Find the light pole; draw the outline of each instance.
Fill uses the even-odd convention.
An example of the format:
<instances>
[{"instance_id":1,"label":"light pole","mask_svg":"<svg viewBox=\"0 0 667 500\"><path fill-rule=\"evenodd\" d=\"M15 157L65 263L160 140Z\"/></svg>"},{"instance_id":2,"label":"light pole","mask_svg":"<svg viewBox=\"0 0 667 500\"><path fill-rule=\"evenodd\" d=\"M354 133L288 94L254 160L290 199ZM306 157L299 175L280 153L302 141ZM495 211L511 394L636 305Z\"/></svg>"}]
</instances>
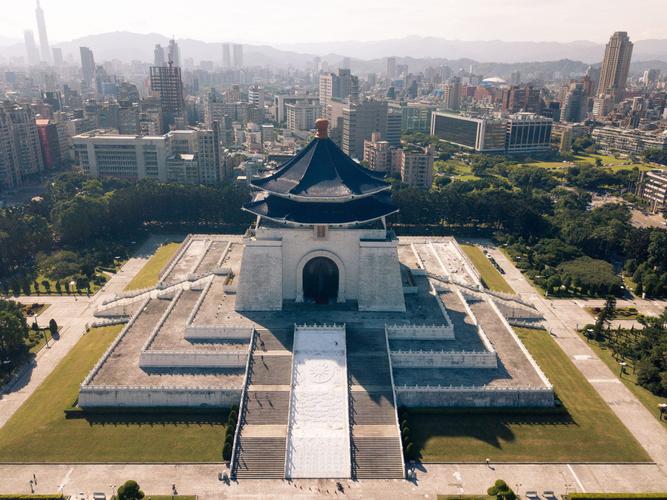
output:
<instances>
[{"instance_id":1,"label":"light pole","mask_svg":"<svg viewBox=\"0 0 667 500\"><path fill-rule=\"evenodd\" d=\"M620 367L620 378L625 372L625 368L627 365L627 363L625 362L621 362L619 363Z\"/></svg>"},{"instance_id":2,"label":"light pole","mask_svg":"<svg viewBox=\"0 0 667 500\"><path fill-rule=\"evenodd\" d=\"M117 485L113 484L109 486L112 488L112 499L115 499L116 493L116 486Z\"/></svg>"}]
</instances>

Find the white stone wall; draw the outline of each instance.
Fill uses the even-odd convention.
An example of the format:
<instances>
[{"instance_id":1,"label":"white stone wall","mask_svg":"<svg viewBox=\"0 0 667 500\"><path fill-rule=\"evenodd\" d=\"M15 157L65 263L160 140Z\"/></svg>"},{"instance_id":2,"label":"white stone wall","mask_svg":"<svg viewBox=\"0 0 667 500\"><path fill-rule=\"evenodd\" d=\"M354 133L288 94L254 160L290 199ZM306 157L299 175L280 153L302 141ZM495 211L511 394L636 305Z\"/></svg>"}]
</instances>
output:
<instances>
[{"instance_id":1,"label":"white stone wall","mask_svg":"<svg viewBox=\"0 0 667 500\"><path fill-rule=\"evenodd\" d=\"M243 311L255 311L282 310L282 303L284 298L283 274L279 271L283 265L284 250L280 240L248 240L245 245L243 253L235 306L236 310Z\"/></svg>"},{"instance_id":2,"label":"white stone wall","mask_svg":"<svg viewBox=\"0 0 667 500\"><path fill-rule=\"evenodd\" d=\"M545 388L511 388L455 387L428 387L424 386L416 387L396 386L397 401L400 406L425 408L430 407L551 407L555 406L553 390Z\"/></svg>"},{"instance_id":3,"label":"white stone wall","mask_svg":"<svg viewBox=\"0 0 667 500\"><path fill-rule=\"evenodd\" d=\"M139 365L143 368L152 368L159 367L172 368L176 367L183 368L244 368L248 354L248 351L196 351L192 350L174 351L165 351L149 350L147 351L142 351L140 355Z\"/></svg>"},{"instance_id":4,"label":"white stone wall","mask_svg":"<svg viewBox=\"0 0 667 500\"><path fill-rule=\"evenodd\" d=\"M389 339L400 340L398 339L413 340L451 340L455 339L455 333L452 325L418 325L408 324L404 325L399 324L395 325L386 325L386 332Z\"/></svg>"},{"instance_id":5,"label":"white stone wall","mask_svg":"<svg viewBox=\"0 0 667 500\"><path fill-rule=\"evenodd\" d=\"M113 407L202 407L206 406L226 408L239 404L241 393L241 388L217 388L159 387L81 386L79 395L78 404L80 408Z\"/></svg>"},{"instance_id":6,"label":"white stone wall","mask_svg":"<svg viewBox=\"0 0 667 500\"><path fill-rule=\"evenodd\" d=\"M254 328L245 326L223 325L213 325L209 326L205 325L187 325L184 336L188 340L224 339L250 339Z\"/></svg>"},{"instance_id":7,"label":"white stone wall","mask_svg":"<svg viewBox=\"0 0 667 500\"><path fill-rule=\"evenodd\" d=\"M497 356L495 352L433 351L400 351L396 350L390 352L391 359L393 368L484 368L493 369L497 368Z\"/></svg>"},{"instance_id":8,"label":"white stone wall","mask_svg":"<svg viewBox=\"0 0 667 500\"><path fill-rule=\"evenodd\" d=\"M396 241L385 242L361 241L360 246L359 280L358 305L360 311L395 311L402 312L406 311Z\"/></svg>"}]
</instances>

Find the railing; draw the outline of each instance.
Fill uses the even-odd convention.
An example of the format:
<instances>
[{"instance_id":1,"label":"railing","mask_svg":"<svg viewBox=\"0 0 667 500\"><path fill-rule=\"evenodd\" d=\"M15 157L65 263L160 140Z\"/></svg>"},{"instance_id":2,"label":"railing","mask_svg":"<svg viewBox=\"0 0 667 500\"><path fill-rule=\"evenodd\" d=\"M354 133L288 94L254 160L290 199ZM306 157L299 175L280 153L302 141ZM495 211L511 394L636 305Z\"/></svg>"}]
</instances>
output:
<instances>
[{"instance_id":1,"label":"railing","mask_svg":"<svg viewBox=\"0 0 667 500\"><path fill-rule=\"evenodd\" d=\"M255 335L254 328L249 345L242 391L237 418L237 423L235 431L232 452L232 456L230 462L230 471L232 478L236 478L236 470L238 466L238 458L240 443L240 429L244 422L245 416L244 414L246 406L247 391L249 382L249 372L251 368L251 362L254 345Z\"/></svg>"},{"instance_id":2,"label":"railing","mask_svg":"<svg viewBox=\"0 0 667 500\"><path fill-rule=\"evenodd\" d=\"M403 449L402 435L400 429L400 425L398 419L398 412L395 384L393 373L393 369L391 357L390 352L390 348L389 341L387 333L387 329L385 326L385 340L388 359L389 367L390 378L391 382L393 403L394 407L394 415L395 419L396 431L399 437L399 441L401 448L400 452L402 468L404 477L405 477L406 472Z\"/></svg>"},{"instance_id":3,"label":"railing","mask_svg":"<svg viewBox=\"0 0 667 500\"><path fill-rule=\"evenodd\" d=\"M183 292L183 290L178 290L173 298L171 302L162 315L141 349L141 353L147 351L152 343L156 337L159 331L172 311ZM144 309L143 307L138 310Z\"/></svg>"},{"instance_id":4,"label":"railing","mask_svg":"<svg viewBox=\"0 0 667 500\"><path fill-rule=\"evenodd\" d=\"M193 234L188 234L181 244L178 251L175 253L163 267L160 272L158 281L162 282L167 275L171 272L176 263L181 257L185 251L186 251L193 239Z\"/></svg>"}]
</instances>

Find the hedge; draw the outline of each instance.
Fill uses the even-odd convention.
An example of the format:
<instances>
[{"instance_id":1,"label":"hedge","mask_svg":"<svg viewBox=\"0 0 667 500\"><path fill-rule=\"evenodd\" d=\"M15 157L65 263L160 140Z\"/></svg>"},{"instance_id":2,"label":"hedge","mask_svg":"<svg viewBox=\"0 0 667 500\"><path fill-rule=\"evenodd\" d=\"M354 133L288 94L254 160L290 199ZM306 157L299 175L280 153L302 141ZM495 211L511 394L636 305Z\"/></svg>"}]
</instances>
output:
<instances>
[{"instance_id":1,"label":"hedge","mask_svg":"<svg viewBox=\"0 0 667 500\"><path fill-rule=\"evenodd\" d=\"M26 499L49 500L62 500L70 497L65 497L61 494L0 494L0 500L22 500Z\"/></svg>"}]
</instances>

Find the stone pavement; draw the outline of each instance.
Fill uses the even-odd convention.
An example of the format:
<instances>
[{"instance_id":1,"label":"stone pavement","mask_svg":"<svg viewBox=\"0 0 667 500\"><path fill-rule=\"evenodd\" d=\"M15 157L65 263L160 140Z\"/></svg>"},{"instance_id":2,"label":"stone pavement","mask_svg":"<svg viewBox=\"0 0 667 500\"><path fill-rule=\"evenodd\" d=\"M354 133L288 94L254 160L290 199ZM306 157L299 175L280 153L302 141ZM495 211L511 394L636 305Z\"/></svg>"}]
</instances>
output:
<instances>
[{"instance_id":1,"label":"stone pavement","mask_svg":"<svg viewBox=\"0 0 667 500\"><path fill-rule=\"evenodd\" d=\"M172 483L176 485L177 491L182 494L195 494L202 500L230 497L274 499L290 497L303 498L334 498L344 496L336 491L336 480L244 480L227 486L217 478L224 466L213 464L109 464L63 465L0 465L0 493L28 493L33 472L37 477L36 493L51 493L62 490L68 496L82 492L89 496L95 491L103 491L110 497L114 488L130 478L138 481L144 491L150 494L170 495ZM523 464L426 464L417 474L415 483L402 480L341 480L345 495L350 498L381 499L407 498L436 499L437 494L483 494L496 479L503 478L520 494L534 489L541 495L547 489L559 495L576 491L614 491L618 492L663 491L667 488L662 474L657 467L650 465Z\"/></svg>"},{"instance_id":2,"label":"stone pavement","mask_svg":"<svg viewBox=\"0 0 667 500\"><path fill-rule=\"evenodd\" d=\"M4 425L14 413L52 371L63 358L85 333L85 325L93 320L93 314L103 300L122 291L129 282L141 269L160 244L173 238L165 236L151 236L98 293L91 297L82 296L80 297L47 295L23 297L17 299L23 303L41 303L51 305L36 318L40 325L46 325L51 318L55 319L60 328L60 339L49 342L50 346L42 349L37 355L32 365L25 368L15 379L5 386L0 394L0 428Z\"/></svg>"},{"instance_id":3,"label":"stone pavement","mask_svg":"<svg viewBox=\"0 0 667 500\"><path fill-rule=\"evenodd\" d=\"M488 251L505 271L505 278L515 291L523 297L532 301L545 318L547 327L559 345L645 449L663 472L663 480L667 486L667 478L664 474L667 469L667 433L661 424L655 418L616 377L574 330L573 322L577 322L576 316L569 313L562 301L550 301L540 295L506 256L495 247L487 247ZM656 308L655 304L651 304L651 310ZM637 308L642 311L642 304Z\"/></svg>"}]
</instances>

